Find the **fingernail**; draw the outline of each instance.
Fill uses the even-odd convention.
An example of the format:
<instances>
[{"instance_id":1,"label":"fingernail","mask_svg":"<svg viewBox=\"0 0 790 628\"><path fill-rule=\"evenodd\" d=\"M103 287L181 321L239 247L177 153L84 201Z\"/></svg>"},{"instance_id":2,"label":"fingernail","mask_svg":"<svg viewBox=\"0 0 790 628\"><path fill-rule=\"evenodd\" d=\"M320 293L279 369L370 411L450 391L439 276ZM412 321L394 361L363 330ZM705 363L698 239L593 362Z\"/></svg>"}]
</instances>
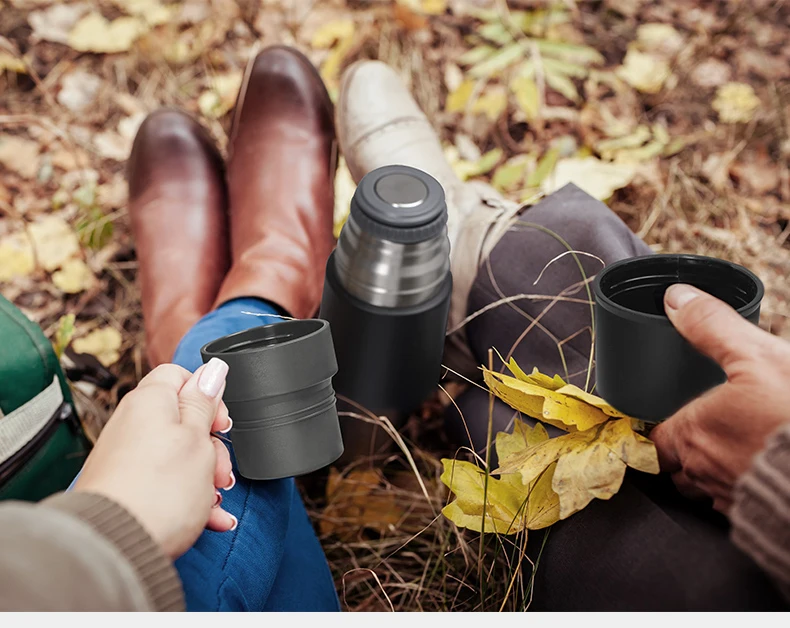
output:
<instances>
[{"instance_id":1,"label":"fingernail","mask_svg":"<svg viewBox=\"0 0 790 628\"><path fill-rule=\"evenodd\" d=\"M668 288L665 297L666 306L674 310L679 310L701 294L699 290L688 285L682 284L674 284Z\"/></svg>"},{"instance_id":2,"label":"fingernail","mask_svg":"<svg viewBox=\"0 0 790 628\"><path fill-rule=\"evenodd\" d=\"M223 361L217 358L212 358L205 366L199 377L198 384L199 389L206 395L213 398L219 394L229 369L228 365Z\"/></svg>"},{"instance_id":3,"label":"fingernail","mask_svg":"<svg viewBox=\"0 0 790 628\"><path fill-rule=\"evenodd\" d=\"M228 530L231 531L235 531L238 526L238 519L233 515L229 513L227 514L230 516L233 521L232 527Z\"/></svg>"},{"instance_id":4,"label":"fingernail","mask_svg":"<svg viewBox=\"0 0 790 628\"><path fill-rule=\"evenodd\" d=\"M213 505L212 508L216 508L219 507L222 502L222 494L218 491L220 490L215 490L215 500Z\"/></svg>"},{"instance_id":5,"label":"fingernail","mask_svg":"<svg viewBox=\"0 0 790 628\"><path fill-rule=\"evenodd\" d=\"M220 431L219 433L224 434L228 433L231 429L233 424L232 418L228 417L228 425L226 429Z\"/></svg>"},{"instance_id":6,"label":"fingernail","mask_svg":"<svg viewBox=\"0 0 790 628\"><path fill-rule=\"evenodd\" d=\"M235 485L236 483L236 479L234 474L231 470L230 475L230 483L226 488L225 486L224 490L228 491L232 489Z\"/></svg>"}]
</instances>

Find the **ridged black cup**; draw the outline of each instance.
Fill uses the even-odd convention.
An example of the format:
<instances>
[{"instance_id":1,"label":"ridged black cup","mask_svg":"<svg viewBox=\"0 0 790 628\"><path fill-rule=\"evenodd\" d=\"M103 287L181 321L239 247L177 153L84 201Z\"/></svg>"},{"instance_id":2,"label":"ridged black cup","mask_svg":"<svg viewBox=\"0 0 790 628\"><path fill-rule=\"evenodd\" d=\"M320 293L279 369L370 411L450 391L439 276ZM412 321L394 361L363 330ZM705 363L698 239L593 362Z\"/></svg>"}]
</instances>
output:
<instances>
[{"instance_id":1,"label":"ridged black cup","mask_svg":"<svg viewBox=\"0 0 790 628\"><path fill-rule=\"evenodd\" d=\"M251 329L224 337L207 344L200 350L204 363L215 357L222 359L230 366L223 398L233 421L231 437L239 471L243 477L255 480L268 480L302 475L322 468L337 460L344 451L331 379L338 370L329 325L325 320L310 319L280 322Z\"/></svg>"},{"instance_id":2,"label":"ridged black cup","mask_svg":"<svg viewBox=\"0 0 790 628\"><path fill-rule=\"evenodd\" d=\"M664 294L670 285L680 283L692 285L726 302L752 323L759 323L760 306L764 293L763 284L755 274L740 266L720 259L693 255L652 255L620 261L606 268L597 276L594 283L595 304L596 392L619 411L649 422L658 422L668 418L688 402L713 387L726 381L726 375L718 365L692 347L674 328L664 313Z\"/></svg>"}]
</instances>

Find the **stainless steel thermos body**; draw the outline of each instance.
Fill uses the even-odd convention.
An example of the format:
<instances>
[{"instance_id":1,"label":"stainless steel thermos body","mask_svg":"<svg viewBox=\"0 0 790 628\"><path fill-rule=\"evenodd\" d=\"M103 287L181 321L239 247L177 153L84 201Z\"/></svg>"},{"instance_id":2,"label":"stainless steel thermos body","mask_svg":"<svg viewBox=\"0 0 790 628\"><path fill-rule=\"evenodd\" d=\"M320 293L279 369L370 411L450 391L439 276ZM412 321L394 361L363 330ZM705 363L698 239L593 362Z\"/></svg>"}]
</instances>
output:
<instances>
[{"instance_id":1,"label":"stainless steel thermos body","mask_svg":"<svg viewBox=\"0 0 790 628\"><path fill-rule=\"evenodd\" d=\"M336 394L377 415L385 415L397 422L414 410L435 390L440 374L452 287L447 230L447 212L443 190L438 182L425 172L405 166L387 166L371 172L361 180L352 201L349 218L340 235L337 247L328 262L320 314L331 326L338 366L333 382ZM360 422L342 422L346 450L353 454L367 447Z\"/></svg>"}]
</instances>

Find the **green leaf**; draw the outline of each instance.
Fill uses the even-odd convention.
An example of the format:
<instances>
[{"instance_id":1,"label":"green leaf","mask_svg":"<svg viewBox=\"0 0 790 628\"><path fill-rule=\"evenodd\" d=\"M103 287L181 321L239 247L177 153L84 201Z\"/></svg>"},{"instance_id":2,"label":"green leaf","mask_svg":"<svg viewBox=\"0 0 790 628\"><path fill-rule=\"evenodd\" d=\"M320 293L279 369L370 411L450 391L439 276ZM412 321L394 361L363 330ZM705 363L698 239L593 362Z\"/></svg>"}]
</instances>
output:
<instances>
[{"instance_id":1,"label":"green leaf","mask_svg":"<svg viewBox=\"0 0 790 628\"><path fill-rule=\"evenodd\" d=\"M500 148L496 148L484 153L476 163L474 172L469 176L480 176L489 172L499 163L503 155L503 150Z\"/></svg>"},{"instance_id":2,"label":"green leaf","mask_svg":"<svg viewBox=\"0 0 790 628\"><path fill-rule=\"evenodd\" d=\"M57 327L53 341L53 348L58 359L60 359L71 341L75 331L74 322L75 324L75 316L72 312L61 317L58 322Z\"/></svg>"},{"instance_id":3,"label":"green leaf","mask_svg":"<svg viewBox=\"0 0 790 628\"><path fill-rule=\"evenodd\" d=\"M554 90L558 92L568 99L574 102L578 102L580 99L577 89L572 80L564 75L546 71L545 75L546 83Z\"/></svg>"},{"instance_id":4,"label":"green leaf","mask_svg":"<svg viewBox=\"0 0 790 628\"><path fill-rule=\"evenodd\" d=\"M548 57L542 59L546 72L564 75L572 77L584 78L589 74L589 70L582 65L558 59Z\"/></svg>"},{"instance_id":5,"label":"green leaf","mask_svg":"<svg viewBox=\"0 0 790 628\"><path fill-rule=\"evenodd\" d=\"M486 45L481 45L467 51L458 58L458 63L462 65L473 65L481 62L497 51L494 47Z\"/></svg>"},{"instance_id":6,"label":"green leaf","mask_svg":"<svg viewBox=\"0 0 790 628\"><path fill-rule=\"evenodd\" d=\"M477 32L481 36L487 40L503 46L513 42L513 38L503 23L489 23L480 27Z\"/></svg>"},{"instance_id":7,"label":"green leaf","mask_svg":"<svg viewBox=\"0 0 790 628\"><path fill-rule=\"evenodd\" d=\"M635 131L627 135L611 139L601 141L596 145L596 149L602 153L616 151L625 148L631 148L640 146L650 139L652 135L649 128L645 125L639 125Z\"/></svg>"},{"instance_id":8,"label":"green leaf","mask_svg":"<svg viewBox=\"0 0 790 628\"><path fill-rule=\"evenodd\" d=\"M527 179L527 187L539 187L543 181L553 170L557 162L560 155L559 149L555 148L551 148L546 153L539 161L535 170L531 173Z\"/></svg>"},{"instance_id":9,"label":"green leaf","mask_svg":"<svg viewBox=\"0 0 790 628\"><path fill-rule=\"evenodd\" d=\"M558 58L572 63L591 64L603 64L604 58L596 49L587 46L550 41L544 39L534 40L538 48L542 55Z\"/></svg>"},{"instance_id":10,"label":"green leaf","mask_svg":"<svg viewBox=\"0 0 790 628\"><path fill-rule=\"evenodd\" d=\"M492 186L501 192L507 192L519 188L525 177L526 171L526 162L524 156L518 156L509 160L495 171L491 183Z\"/></svg>"},{"instance_id":11,"label":"green leaf","mask_svg":"<svg viewBox=\"0 0 790 628\"><path fill-rule=\"evenodd\" d=\"M484 61L477 64L469 70L469 75L477 78L485 76L494 75L503 70L517 61L524 58L524 51L520 44L516 43L512 43Z\"/></svg>"}]
</instances>

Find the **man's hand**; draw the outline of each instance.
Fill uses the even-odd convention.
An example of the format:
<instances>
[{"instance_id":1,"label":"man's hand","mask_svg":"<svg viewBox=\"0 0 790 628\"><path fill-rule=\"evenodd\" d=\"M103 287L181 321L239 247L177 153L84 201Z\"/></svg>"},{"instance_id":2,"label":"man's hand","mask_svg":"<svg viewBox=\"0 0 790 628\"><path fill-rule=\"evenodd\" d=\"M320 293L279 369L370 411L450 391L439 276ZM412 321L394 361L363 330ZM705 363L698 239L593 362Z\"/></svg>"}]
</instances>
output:
<instances>
[{"instance_id":1,"label":"man's hand","mask_svg":"<svg viewBox=\"0 0 790 628\"><path fill-rule=\"evenodd\" d=\"M162 547L169 556L175 559L191 547L205 527L217 531L231 530L238 524L234 517L220 508L221 497L216 488L231 488L235 482L227 447L210 435L212 431L227 432L231 425L226 406L221 400L228 368L224 362L215 358L192 374L178 366L170 364L161 365L143 378L135 390L125 396L105 427L95 447L88 458L74 490L104 495L127 509Z\"/></svg>"},{"instance_id":2,"label":"man's hand","mask_svg":"<svg viewBox=\"0 0 790 628\"><path fill-rule=\"evenodd\" d=\"M651 438L656 444L662 469L671 473L680 490L690 496L707 496L712 498L716 509L727 513L732 503L732 490L736 481L749 467L753 457L765 446L766 441L781 425L790 421L790 344L762 330L746 320L726 304L695 288L676 284L665 295L665 311L675 327L692 345L718 363L727 375L728 381L691 402L652 431Z\"/></svg>"}]
</instances>

